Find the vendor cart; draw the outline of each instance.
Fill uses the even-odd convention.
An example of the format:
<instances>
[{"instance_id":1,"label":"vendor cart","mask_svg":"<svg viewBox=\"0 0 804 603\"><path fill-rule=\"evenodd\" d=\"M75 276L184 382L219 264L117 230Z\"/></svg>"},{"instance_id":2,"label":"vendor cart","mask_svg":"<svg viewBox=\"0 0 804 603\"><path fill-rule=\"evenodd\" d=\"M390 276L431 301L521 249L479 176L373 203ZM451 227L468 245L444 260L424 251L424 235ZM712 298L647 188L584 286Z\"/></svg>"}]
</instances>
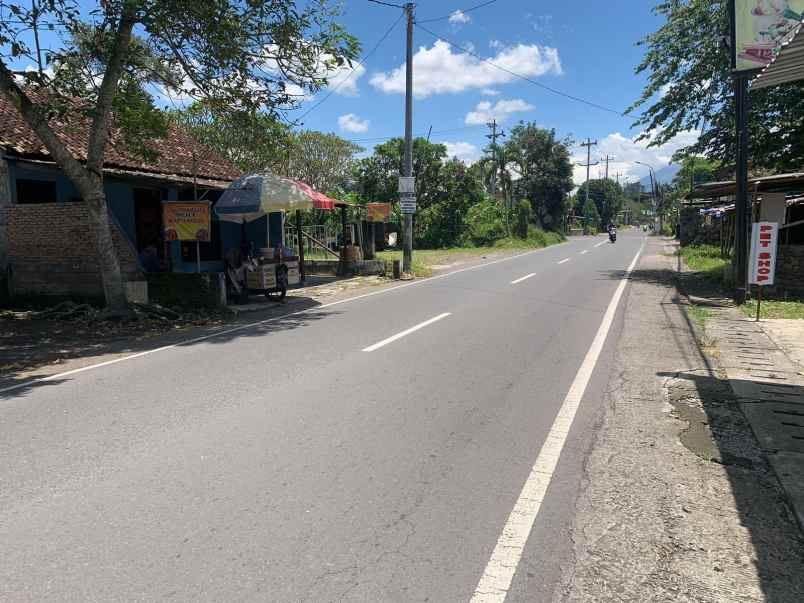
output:
<instances>
[{"instance_id":1,"label":"vendor cart","mask_svg":"<svg viewBox=\"0 0 804 603\"><path fill-rule=\"evenodd\" d=\"M257 258L245 272L245 284L250 294L264 294L268 299L280 301L286 296L288 286L298 285L300 281L299 261L297 257L292 256L288 258L283 258L279 260L272 258Z\"/></svg>"}]
</instances>

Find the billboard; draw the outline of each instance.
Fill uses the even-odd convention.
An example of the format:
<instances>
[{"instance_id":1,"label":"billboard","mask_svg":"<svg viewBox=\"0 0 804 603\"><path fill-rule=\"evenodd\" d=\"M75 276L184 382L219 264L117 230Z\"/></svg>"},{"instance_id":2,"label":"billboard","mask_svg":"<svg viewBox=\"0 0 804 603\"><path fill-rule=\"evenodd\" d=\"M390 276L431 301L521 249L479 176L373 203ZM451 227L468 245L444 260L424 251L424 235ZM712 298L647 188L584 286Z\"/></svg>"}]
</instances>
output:
<instances>
[{"instance_id":1,"label":"billboard","mask_svg":"<svg viewBox=\"0 0 804 603\"><path fill-rule=\"evenodd\" d=\"M736 71L749 71L761 69L768 65L782 42L804 18L804 0L734 0L734 62Z\"/></svg>"},{"instance_id":2,"label":"billboard","mask_svg":"<svg viewBox=\"0 0 804 603\"><path fill-rule=\"evenodd\" d=\"M762 286L769 286L774 284L778 239L778 223L768 222L759 222L752 225L751 246L749 265L749 284L754 284Z\"/></svg>"},{"instance_id":3,"label":"billboard","mask_svg":"<svg viewBox=\"0 0 804 603\"><path fill-rule=\"evenodd\" d=\"M210 242L211 215L209 202L163 202L163 224L165 241L189 241Z\"/></svg>"}]
</instances>

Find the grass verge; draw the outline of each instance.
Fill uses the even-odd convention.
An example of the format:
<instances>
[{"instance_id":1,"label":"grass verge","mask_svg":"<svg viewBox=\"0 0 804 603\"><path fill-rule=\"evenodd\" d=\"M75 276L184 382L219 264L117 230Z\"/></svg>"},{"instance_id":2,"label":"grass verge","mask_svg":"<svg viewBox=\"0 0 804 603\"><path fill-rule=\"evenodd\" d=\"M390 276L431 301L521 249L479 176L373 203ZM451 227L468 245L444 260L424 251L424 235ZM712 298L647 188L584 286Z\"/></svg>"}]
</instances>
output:
<instances>
[{"instance_id":1,"label":"grass verge","mask_svg":"<svg viewBox=\"0 0 804 603\"><path fill-rule=\"evenodd\" d=\"M415 275L421 277L431 276L435 270L449 266L459 261L474 257L487 255L496 251L511 251L537 249L563 242L564 238L561 234L533 229L526 240L512 237L497 240L492 246L470 247L457 247L442 249L414 249L412 269ZM377 258L387 261L403 259L401 250L377 252Z\"/></svg>"},{"instance_id":2,"label":"grass verge","mask_svg":"<svg viewBox=\"0 0 804 603\"><path fill-rule=\"evenodd\" d=\"M691 245L679 248L678 253L690 269L699 273L708 280L719 285L725 285L729 279L729 267L732 260L728 257L724 257L721 253L720 247L713 245Z\"/></svg>"},{"instance_id":3,"label":"grass verge","mask_svg":"<svg viewBox=\"0 0 804 603\"><path fill-rule=\"evenodd\" d=\"M692 318L699 328L704 329L706 320L711 317L711 312L706 308L696 304L692 304L687 307L688 314Z\"/></svg>"},{"instance_id":4,"label":"grass verge","mask_svg":"<svg viewBox=\"0 0 804 603\"><path fill-rule=\"evenodd\" d=\"M763 300L760 309L760 318L773 319L804 319L804 302L798 301L785 301ZM756 300L751 300L740 306L740 310L745 316L752 317L756 317Z\"/></svg>"}]
</instances>

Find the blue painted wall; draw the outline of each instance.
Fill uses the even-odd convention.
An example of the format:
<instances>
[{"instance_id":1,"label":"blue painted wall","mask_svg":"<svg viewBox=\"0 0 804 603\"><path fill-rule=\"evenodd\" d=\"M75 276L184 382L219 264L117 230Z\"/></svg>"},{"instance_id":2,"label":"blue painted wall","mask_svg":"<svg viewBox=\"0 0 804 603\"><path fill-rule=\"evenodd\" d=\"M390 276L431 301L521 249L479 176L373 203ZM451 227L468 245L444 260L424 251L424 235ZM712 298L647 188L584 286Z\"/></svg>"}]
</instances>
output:
<instances>
[{"instance_id":1,"label":"blue painted wall","mask_svg":"<svg viewBox=\"0 0 804 603\"><path fill-rule=\"evenodd\" d=\"M134 188L153 188L153 185L121 179L106 178L104 186L109 207L120 226L132 244L136 249L136 223L134 203ZM55 182L56 187L57 202L71 202L81 197L75 188L60 170L47 166L39 166L8 161L12 201L16 203L16 178ZM284 216L280 211L246 224L247 241L252 242L255 250L267 247L273 247L284 242L283 220ZM241 225L222 221L221 229L222 253L224 257L230 248L240 249L241 240ZM195 272L197 268L196 263L182 261L180 242L172 242L169 247L173 270L179 272ZM201 261L201 271L222 271L223 261ZM179 188L174 186L159 186L166 193L166 200L174 201L178 200Z\"/></svg>"}]
</instances>

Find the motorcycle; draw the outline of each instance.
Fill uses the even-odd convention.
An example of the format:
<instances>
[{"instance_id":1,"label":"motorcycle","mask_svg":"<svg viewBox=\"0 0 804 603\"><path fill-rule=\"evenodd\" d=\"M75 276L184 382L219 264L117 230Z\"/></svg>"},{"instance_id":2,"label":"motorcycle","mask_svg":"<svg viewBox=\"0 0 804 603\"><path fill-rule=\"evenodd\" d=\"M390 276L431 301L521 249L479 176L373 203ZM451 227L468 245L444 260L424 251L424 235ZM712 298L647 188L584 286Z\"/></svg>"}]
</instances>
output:
<instances>
[{"instance_id":1,"label":"motorcycle","mask_svg":"<svg viewBox=\"0 0 804 603\"><path fill-rule=\"evenodd\" d=\"M612 230L609 231L609 239L612 244L616 242L616 231L612 229Z\"/></svg>"}]
</instances>

